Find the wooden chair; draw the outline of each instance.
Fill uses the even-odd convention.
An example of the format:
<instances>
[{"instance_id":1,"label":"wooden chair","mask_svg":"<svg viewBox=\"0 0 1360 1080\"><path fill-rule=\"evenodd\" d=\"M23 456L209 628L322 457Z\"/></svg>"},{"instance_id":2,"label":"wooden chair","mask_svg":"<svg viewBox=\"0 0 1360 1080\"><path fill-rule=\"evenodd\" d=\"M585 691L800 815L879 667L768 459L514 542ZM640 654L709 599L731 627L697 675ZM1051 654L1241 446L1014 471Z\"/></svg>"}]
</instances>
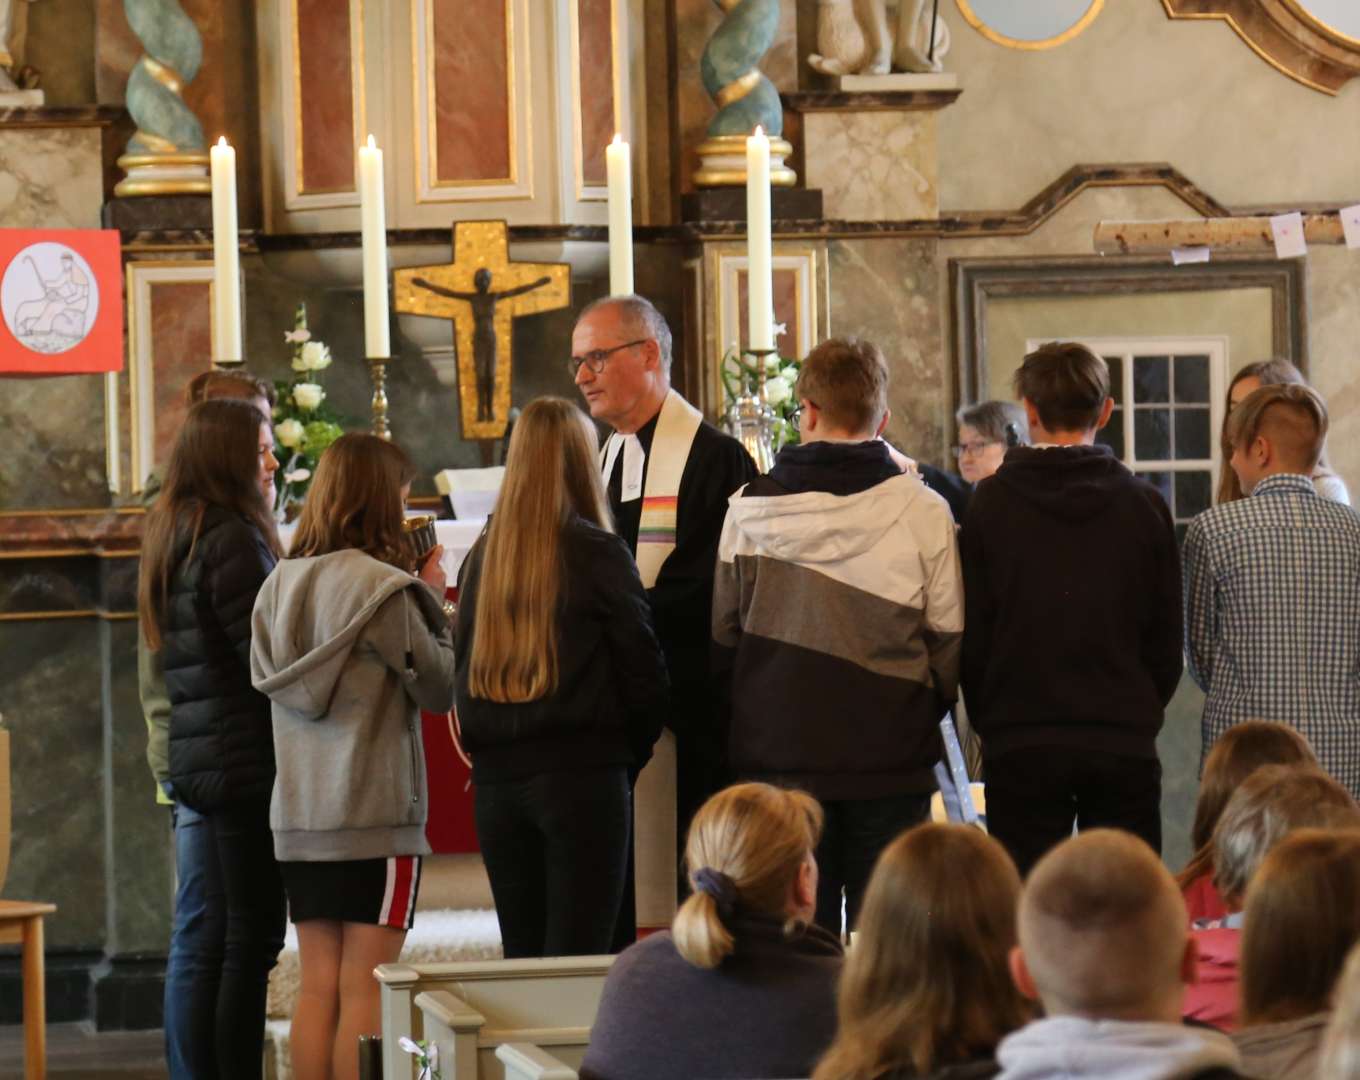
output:
<instances>
[{"instance_id":1,"label":"wooden chair","mask_svg":"<svg viewBox=\"0 0 1360 1080\"><path fill-rule=\"evenodd\" d=\"M44 948L43 939L43 917L55 913L56 907L51 903L0 900L0 944L20 944L22 948L23 1015L25 1033L25 1080L45 1080L46 1072ZM0 891L4 885L9 863L11 836L11 805L9 732L0 727Z\"/></svg>"}]
</instances>

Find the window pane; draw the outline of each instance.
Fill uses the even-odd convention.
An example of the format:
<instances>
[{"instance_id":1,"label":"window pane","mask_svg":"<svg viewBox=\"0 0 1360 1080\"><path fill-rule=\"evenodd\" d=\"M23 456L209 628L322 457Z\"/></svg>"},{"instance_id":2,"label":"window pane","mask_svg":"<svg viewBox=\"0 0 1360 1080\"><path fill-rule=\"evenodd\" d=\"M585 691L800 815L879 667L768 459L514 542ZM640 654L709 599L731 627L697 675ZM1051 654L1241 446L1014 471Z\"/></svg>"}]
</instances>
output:
<instances>
[{"instance_id":1,"label":"window pane","mask_svg":"<svg viewBox=\"0 0 1360 1080\"><path fill-rule=\"evenodd\" d=\"M1175 494L1174 517L1185 521L1209 508L1211 501L1211 473L1207 471L1179 472L1175 474L1174 487Z\"/></svg>"},{"instance_id":2,"label":"window pane","mask_svg":"<svg viewBox=\"0 0 1360 1080\"><path fill-rule=\"evenodd\" d=\"M1122 460L1125 452L1123 409L1117 408L1112 411L1110 419L1106 427L1098 431L1096 437L1096 443L1110 447L1115 457Z\"/></svg>"},{"instance_id":3,"label":"window pane","mask_svg":"<svg viewBox=\"0 0 1360 1080\"><path fill-rule=\"evenodd\" d=\"M1172 472L1141 472L1136 474L1151 483L1157 488L1170 507L1172 499Z\"/></svg>"},{"instance_id":4,"label":"window pane","mask_svg":"<svg viewBox=\"0 0 1360 1080\"><path fill-rule=\"evenodd\" d=\"M1178 356L1173 358L1175 399L1177 403L1209 403L1209 357L1202 355Z\"/></svg>"},{"instance_id":5,"label":"window pane","mask_svg":"<svg viewBox=\"0 0 1360 1080\"><path fill-rule=\"evenodd\" d=\"M1166 356L1139 356L1134 358L1133 388L1135 403L1161 403L1170 401L1170 358Z\"/></svg>"},{"instance_id":6,"label":"window pane","mask_svg":"<svg viewBox=\"0 0 1360 1080\"><path fill-rule=\"evenodd\" d=\"M1110 394L1117 406L1123 404L1123 358L1119 356L1105 356L1104 359L1108 368L1110 383Z\"/></svg>"},{"instance_id":7,"label":"window pane","mask_svg":"<svg viewBox=\"0 0 1360 1080\"><path fill-rule=\"evenodd\" d=\"M1174 410L1175 436L1175 459L1210 459L1210 413L1208 408L1179 408Z\"/></svg>"},{"instance_id":8,"label":"window pane","mask_svg":"<svg viewBox=\"0 0 1360 1080\"><path fill-rule=\"evenodd\" d=\"M1134 423L1135 457L1140 460L1164 460L1171 458L1171 440L1170 436L1171 416L1171 409L1146 409L1134 411Z\"/></svg>"}]
</instances>

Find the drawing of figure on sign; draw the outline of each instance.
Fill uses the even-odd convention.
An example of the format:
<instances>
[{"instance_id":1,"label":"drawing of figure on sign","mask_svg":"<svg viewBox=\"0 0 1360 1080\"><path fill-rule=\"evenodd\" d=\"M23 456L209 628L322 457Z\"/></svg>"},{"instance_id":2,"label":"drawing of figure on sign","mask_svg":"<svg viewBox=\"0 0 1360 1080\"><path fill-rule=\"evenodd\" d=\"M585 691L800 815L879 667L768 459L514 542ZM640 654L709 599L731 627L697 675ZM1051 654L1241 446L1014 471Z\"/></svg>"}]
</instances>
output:
<instances>
[{"instance_id":1,"label":"drawing of figure on sign","mask_svg":"<svg viewBox=\"0 0 1360 1080\"><path fill-rule=\"evenodd\" d=\"M60 354L72 349L84 340L95 323L99 305L99 296L95 274L82 256L61 243L40 242L26 247L11 260L0 282L0 312L10 333L26 348L41 354Z\"/></svg>"}]
</instances>

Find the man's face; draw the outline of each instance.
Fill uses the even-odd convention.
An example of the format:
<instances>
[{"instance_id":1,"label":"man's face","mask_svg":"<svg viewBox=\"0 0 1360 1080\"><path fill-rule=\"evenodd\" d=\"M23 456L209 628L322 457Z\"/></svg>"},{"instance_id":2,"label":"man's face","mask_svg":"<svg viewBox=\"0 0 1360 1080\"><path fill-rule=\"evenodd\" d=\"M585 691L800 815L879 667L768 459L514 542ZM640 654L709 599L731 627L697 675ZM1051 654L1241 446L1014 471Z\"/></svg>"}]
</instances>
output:
<instances>
[{"instance_id":1,"label":"man's face","mask_svg":"<svg viewBox=\"0 0 1360 1080\"><path fill-rule=\"evenodd\" d=\"M588 364L582 364L574 378L592 417L617 429L628 431L631 421L639 421L631 430L646 422L651 416L635 417L641 406L650 402L662 377L658 351L655 342L646 341L609 353L600 372L593 371ZM572 335L572 356L581 358L596 350L609 350L634 339L637 335L627 333L618 312L609 306L592 311L578 322Z\"/></svg>"}]
</instances>

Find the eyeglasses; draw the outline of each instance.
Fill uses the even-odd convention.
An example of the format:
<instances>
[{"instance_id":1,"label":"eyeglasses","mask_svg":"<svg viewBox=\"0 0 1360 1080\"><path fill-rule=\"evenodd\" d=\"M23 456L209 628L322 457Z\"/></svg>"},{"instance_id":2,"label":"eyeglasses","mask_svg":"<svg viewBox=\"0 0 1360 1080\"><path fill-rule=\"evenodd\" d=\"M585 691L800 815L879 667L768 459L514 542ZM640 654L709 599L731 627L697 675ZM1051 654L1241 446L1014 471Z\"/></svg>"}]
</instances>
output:
<instances>
[{"instance_id":1,"label":"eyeglasses","mask_svg":"<svg viewBox=\"0 0 1360 1080\"><path fill-rule=\"evenodd\" d=\"M979 455L988 447L1002 444L1000 440L977 440L966 443L953 445L951 449L954 457L961 458L966 455L973 456Z\"/></svg>"},{"instance_id":2,"label":"eyeglasses","mask_svg":"<svg viewBox=\"0 0 1360 1080\"><path fill-rule=\"evenodd\" d=\"M803 415L806 406L801 405L789 415L789 423L795 432L801 432L801 423ZM816 408L820 408L815 401L807 398L807 405Z\"/></svg>"},{"instance_id":3,"label":"eyeglasses","mask_svg":"<svg viewBox=\"0 0 1360 1080\"><path fill-rule=\"evenodd\" d=\"M594 373L598 373L602 371L609 357L616 352L645 343L650 339L638 339L607 349L601 349L593 350L583 355L570 357L568 361L569 372L574 379L583 365Z\"/></svg>"}]
</instances>

